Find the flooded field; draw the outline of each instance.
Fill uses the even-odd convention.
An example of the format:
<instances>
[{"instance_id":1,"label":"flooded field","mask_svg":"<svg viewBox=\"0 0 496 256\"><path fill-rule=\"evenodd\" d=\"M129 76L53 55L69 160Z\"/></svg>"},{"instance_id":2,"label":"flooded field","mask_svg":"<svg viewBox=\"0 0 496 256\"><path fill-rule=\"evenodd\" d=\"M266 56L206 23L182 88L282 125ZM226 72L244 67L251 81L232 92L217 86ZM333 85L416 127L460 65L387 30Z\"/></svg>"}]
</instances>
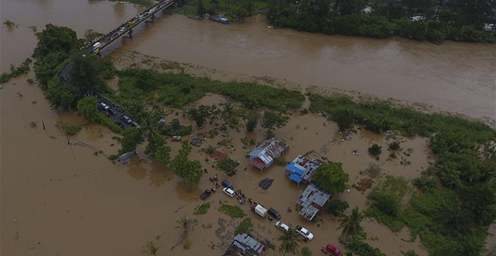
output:
<instances>
[{"instance_id":1,"label":"flooded field","mask_svg":"<svg viewBox=\"0 0 496 256\"><path fill-rule=\"evenodd\" d=\"M300 244L300 248L307 246L316 254L327 243L339 244L338 221L322 213L317 223L307 222L300 217L297 211L287 212L288 207L293 208L304 187L291 182L284 174L284 167L275 165L262 173L248 166L246 155L254 146L245 147L240 139L247 137L252 138L258 143L264 140L264 132L258 128L254 134L246 134L242 128L206 140L201 147L216 146L222 140L232 146L216 148L241 162L237 174L230 178L211 167L211 159L199 148L194 147L191 157L200 161L207 170L198 187L189 188L169 170L145 157L143 147L138 149L138 155L126 165L109 161L105 157L116 153L120 146L109 129L95 124L85 125L82 118L70 113L59 113L51 109L38 86L27 84L26 79L35 77L32 73L2 85L0 91L1 237L0 254L9 256L52 255L141 255L142 247L150 240L161 246L158 255L220 255L233 238L233 231L242 219L231 219L217 210L221 203L240 205L220 191L208 197L211 207L205 215L193 215L194 210L203 202L198 197L204 189L214 187L208 178L218 173L220 180L227 178L245 194L266 206L278 209L285 224L306 226L316 236L313 241ZM164 17L129 41L124 42L122 48L111 55L120 69L134 63L142 65L143 55L129 53L135 51L165 59L170 65L183 65L190 74L209 75L215 79L253 81L303 90L315 87L322 91L348 91L432 105L437 108L479 117L495 118L495 46L447 43L441 46L423 43L316 35L287 30L269 30L261 16L251 18L246 23L224 26L208 21L197 22L178 15ZM1 45L0 71L7 71L10 64L18 64L31 55L36 42L32 26L42 29L48 22L73 28L81 36L90 28L103 32L111 30L137 13L141 9L131 5L105 1L7 0L1 3L1 16L20 24L17 28L0 27ZM335 124L318 115L294 116L285 128L275 131L276 137L284 139L291 147L284 157L288 161L314 149L315 157L324 156L333 161L342 162L344 170L350 175L350 186L367 177L359 173L370 163L376 161L367 154L367 148L375 142L387 148L388 141L384 135L376 135L357 129L357 133L345 138L338 132ZM402 176L409 180L419 176L432 158L424 138L401 141L402 147L411 153L390 160L385 149L379 161L384 167L383 175ZM428 255L418 241L408 243L409 234L406 228L397 234L367 218L363 223L371 245L379 247L388 255L401 255L401 251L415 250L419 255ZM258 218L246 204L240 206L248 217L253 220L257 232L273 240L282 233L269 220ZM367 207L366 192L351 189L334 197L350 202L350 209L356 206L363 210ZM183 216L196 220L194 230L186 241L191 246L187 251L183 248L177 222ZM68 139L53 126L58 121L83 124L82 131ZM196 104L215 104L226 100L218 95L208 95ZM264 191L256 185L264 178L274 179L273 185ZM181 145L176 142L169 142L174 155ZM200 131L194 130L194 135L213 128L209 124ZM267 255L279 255L269 248ZM374 180L373 186L381 182L379 178Z\"/></svg>"}]
</instances>

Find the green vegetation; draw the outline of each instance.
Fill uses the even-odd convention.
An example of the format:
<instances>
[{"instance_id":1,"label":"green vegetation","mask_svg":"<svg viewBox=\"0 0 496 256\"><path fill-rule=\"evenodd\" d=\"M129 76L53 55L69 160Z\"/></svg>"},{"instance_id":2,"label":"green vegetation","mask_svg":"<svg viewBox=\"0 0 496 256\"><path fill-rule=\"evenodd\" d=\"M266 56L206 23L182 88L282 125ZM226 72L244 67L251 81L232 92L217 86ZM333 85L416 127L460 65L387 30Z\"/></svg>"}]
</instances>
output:
<instances>
[{"instance_id":1,"label":"green vegetation","mask_svg":"<svg viewBox=\"0 0 496 256\"><path fill-rule=\"evenodd\" d=\"M231 173L236 172L236 168L239 164L239 161L229 158L227 158L222 160L217 164L217 168L218 168L223 171L227 174Z\"/></svg>"},{"instance_id":2,"label":"green vegetation","mask_svg":"<svg viewBox=\"0 0 496 256\"><path fill-rule=\"evenodd\" d=\"M222 204L218 209L218 211L223 213L226 214L232 218L241 218L245 216L245 214L242 209L238 206L233 206L226 204Z\"/></svg>"},{"instance_id":3,"label":"green vegetation","mask_svg":"<svg viewBox=\"0 0 496 256\"><path fill-rule=\"evenodd\" d=\"M383 223L396 233L404 227L404 225L400 215L401 205L401 201L407 192L408 182L402 177L387 176L385 181L381 184L373 189L373 191L368 195L372 202L371 206L365 211L366 215L370 217L375 217L378 221Z\"/></svg>"},{"instance_id":4,"label":"green vegetation","mask_svg":"<svg viewBox=\"0 0 496 256\"><path fill-rule=\"evenodd\" d=\"M234 235L236 235L242 233L249 233L251 229L253 226L253 224L250 218L246 218L235 228Z\"/></svg>"},{"instance_id":5,"label":"green vegetation","mask_svg":"<svg viewBox=\"0 0 496 256\"><path fill-rule=\"evenodd\" d=\"M386 256L386 254L382 253L378 248L374 248L368 244L364 242L357 240L346 245L346 248L354 253L359 256Z\"/></svg>"},{"instance_id":6,"label":"green vegetation","mask_svg":"<svg viewBox=\"0 0 496 256\"><path fill-rule=\"evenodd\" d=\"M277 240L281 242L280 246L279 247L279 252L285 255L288 253L296 254L298 250L299 246L298 242L300 242L300 236L295 229L290 229L287 231L284 230L282 235L277 238Z\"/></svg>"},{"instance_id":7,"label":"green vegetation","mask_svg":"<svg viewBox=\"0 0 496 256\"><path fill-rule=\"evenodd\" d=\"M152 255L154 256L156 255L158 251L161 246L156 247L153 241L149 241L149 243L148 241L144 247L143 245L143 249L142 254Z\"/></svg>"},{"instance_id":8,"label":"green vegetation","mask_svg":"<svg viewBox=\"0 0 496 256\"><path fill-rule=\"evenodd\" d=\"M400 143L397 141L393 141L395 142L390 143L388 147L390 149L388 150L396 151L400 149Z\"/></svg>"},{"instance_id":9,"label":"green vegetation","mask_svg":"<svg viewBox=\"0 0 496 256\"><path fill-rule=\"evenodd\" d=\"M30 70L30 66L29 66L32 61L30 58L27 58L26 60L21 63L18 67L15 67L15 65L10 65L10 71L9 73L3 72L0 76L0 84L6 83L7 82L12 78L17 77L21 75L25 74Z\"/></svg>"},{"instance_id":10,"label":"green vegetation","mask_svg":"<svg viewBox=\"0 0 496 256\"><path fill-rule=\"evenodd\" d=\"M129 152L135 151L137 147L138 144L141 144L142 140L142 135L137 128L129 128L125 130L124 130L122 134L124 136L118 140L121 144L121 148L118 153L119 154L123 154Z\"/></svg>"},{"instance_id":11,"label":"green vegetation","mask_svg":"<svg viewBox=\"0 0 496 256\"><path fill-rule=\"evenodd\" d=\"M63 132L67 135L70 136L74 135L82 129L82 126L77 124L69 124L63 121L57 121L55 125L56 128Z\"/></svg>"},{"instance_id":12,"label":"green vegetation","mask_svg":"<svg viewBox=\"0 0 496 256\"><path fill-rule=\"evenodd\" d=\"M162 74L150 70L140 69L127 69L117 72L120 78L119 83L119 96L124 100L132 100L136 99L145 100L153 99L168 106L180 108L201 98L208 92L228 96L237 101L242 103L248 108L253 109L259 107L265 107L280 111L284 111L301 108L304 98L302 94L297 91L292 91L285 89L270 87L252 83L243 83L232 81L226 83L205 78L198 78L185 74Z\"/></svg>"},{"instance_id":13,"label":"green vegetation","mask_svg":"<svg viewBox=\"0 0 496 256\"><path fill-rule=\"evenodd\" d=\"M202 204L196 209L194 213L195 215L199 215L206 214L211 205L209 204L211 203L204 203Z\"/></svg>"},{"instance_id":14,"label":"green vegetation","mask_svg":"<svg viewBox=\"0 0 496 256\"><path fill-rule=\"evenodd\" d=\"M328 202L328 207L327 212L335 216L343 214L345 210L349 208L349 204L345 201L337 199L333 199Z\"/></svg>"},{"instance_id":15,"label":"green vegetation","mask_svg":"<svg viewBox=\"0 0 496 256\"><path fill-rule=\"evenodd\" d=\"M289 120L289 117L278 112L267 110L269 111L265 111L263 116L262 117L262 121L261 126L265 129L266 129L267 134L267 138L271 138L273 137L273 133L275 128L281 128L285 126Z\"/></svg>"},{"instance_id":16,"label":"green vegetation","mask_svg":"<svg viewBox=\"0 0 496 256\"><path fill-rule=\"evenodd\" d=\"M342 193L346 188L346 184L349 179L349 175L343 171L342 167L342 163L331 162L333 163L325 163L321 165L317 168L312 176L312 181L321 189L332 194Z\"/></svg>"},{"instance_id":17,"label":"green vegetation","mask_svg":"<svg viewBox=\"0 0 496 256\"><path fill-rule=\"evenodd\" d=\"M96 106L97 106L97 101L96 97L84 97L84 98L78 101L77 106L78 113L82 116L89 122L93 122L97 121L100 117L99 118L99 113Z\"/></svg>"},{"instance_id":18,"label":"green vegetation","mask_svg":"<svg viewBox=\"0 0 496 256\"><path fill-rule=\"evenodd\" d=\"M182 147L179 152L174 158L171 163L171 168L174 174L178 176L183 178L185 182L189 185L194 185L198 184L203 174L201 163L197 160L192 161L187 158L193 147L189 144L189 141L182 141Z\"/></svg>"},{"instance_id":19,"label":"green vegetation","mask_svg":"<svg viewBox=\"0 0 496 256\"><path fill-rule=\"evenodd\" d=\"M10 28L19 27L17 26L19 25L14 22L8 19L4 19L6 20L2 23L10 29Z\"/></svg>"},{"instance_id":20,"label":"green vegetation","mask_svg":"<svg viewBox=\"0 0 496 256\"><path fill-rule=\"evenodd\" d=\"M331 35L338 34L353 36L363 36L377 38L385 38L397 36L420 41L428 40L437 43L447 40L474 42L487 42L492 43L496 42L496 28L491 31L484 31L484 23L494 23L495 7L494 1L489 0L479 1L466 0L446 1L412 1L404 0L400 1L380 0L376 1L368 0L352 0L348 1L338 0L320 0L309 2L299 2L295 0L282 2L271 0L267 16L268 21L275 26L286 27L309 32L318 32ZM413 21L409 18L415 15L419 15L425 20ZM371 12L367 13L363 11L367 6L371 7Z\"/></svg>"},{"instance_id":21,"label":"green vegetation","mask_svg":"<svg viewBox=\"0 0 496 256\"><path fill-rule=\"evenodd\" d=\"M312 256L312 251L307 247L303 247L301 251L301 255L304 256Z\"/></svg>"},{"instance_id":22,"label":"green vegetation","mask_svg":"<svg viewBox=\"0 0 496 256\"><path fill-rule=\"evenodd\" d=\"M360 172L361 174L365 174L369 176L369 177L373 179L374 178L378 177L381 173L382 171L382 167L377 163L372 162L374 163L369 163L366 168L366 169Z\"/></svg>"},{"instance_id":23,"label":"green vegetation","mask_svg":"<svg viewBox=\"0 0 496 256\"><path fill-rule=\"evenodd\" d=\"M382 152L382 147L377 144L373 144L372 146L368 148L368 153L373 156L378 157Z\"/></svg>"},{"instance_id":24,"label":"green vegetation","mask_svg":"<svg viewBox=\"0 0 496 256\"><path fill-rule=\"evenodd\" d=\"M387 178L385 183L371 193L370 198L373 202L365 214L375 217L393 230L398 230L405 225L409 228L413 239L418 236L431 255L477 255L482 252L484 239L487 235L486 228L496 217L496 201L494 181L496 170L496 158L492 143L496 138L496 131L480 121L469 120L461 117L437 113L427 114L405 107L393 107L385 101L363 101L357 102L346 96L335 96L310 95L311 111L326 111L333 120L338 120L338 124L343 125L358 124L375 133L381 133L391 129L404 136L411 137L419 135L429 138L430 147L435 155L435 164L423 173L421 177L413 182L420 190L414 192L407 202L404 196L408 182ZM441 181L442 187L438 187L437 178Z\"/></svg>"},{"instance_id":25,"label":"green vegetation","mask_svg":"<svg viewBox=\"0 0 496 256\"><path fill-rule=\"evenodd\" d=\"M362 212L361 213L359 209L360 208L356 207L352 210L352 214L343 219L337 229L342 229L341 238L342 238L346 241L353 241L360 240L366 237L366 235L361 226L361 223L364 218L364 216Z\"/></svg>"},{"instance_id":26,"label":"green vegetation","mask_svg":"<svg viewBox=\"0 0 496 256\"><path fill-rule=\"evenodd\" d=\"M118 2L127 2L133 4L140 5L145 7L149 7L153 6L154 3L152 1L146 0L111 0L109 1Z\"/></svg>"}]
</instances>

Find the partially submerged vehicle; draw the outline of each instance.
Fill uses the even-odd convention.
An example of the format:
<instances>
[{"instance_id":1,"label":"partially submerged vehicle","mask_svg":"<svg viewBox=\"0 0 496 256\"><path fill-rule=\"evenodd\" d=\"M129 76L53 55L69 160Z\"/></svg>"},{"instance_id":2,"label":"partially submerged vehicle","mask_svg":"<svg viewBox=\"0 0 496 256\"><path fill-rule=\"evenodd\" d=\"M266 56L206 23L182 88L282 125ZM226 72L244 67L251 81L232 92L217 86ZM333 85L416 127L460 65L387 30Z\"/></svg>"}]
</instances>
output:
<instances>
[{"instance_id":1,"label":"partially submerged vehicle","mask_svg":"<svg viewBox=\"0 0 496 256\"><path fill-rule=\"evenodd\" d=\"M206 189L200 196L200 198L204 200L210 196L212 192L210 189Z\"/></svg>"}]
</instances>

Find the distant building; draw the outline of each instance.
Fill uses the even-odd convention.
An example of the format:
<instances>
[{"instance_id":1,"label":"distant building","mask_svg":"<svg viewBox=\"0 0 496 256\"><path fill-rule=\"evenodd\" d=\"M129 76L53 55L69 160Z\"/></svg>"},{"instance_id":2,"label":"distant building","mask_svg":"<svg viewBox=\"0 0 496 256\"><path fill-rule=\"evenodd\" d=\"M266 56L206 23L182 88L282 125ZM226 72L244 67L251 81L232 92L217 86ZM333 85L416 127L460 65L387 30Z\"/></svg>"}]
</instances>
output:
<instances>
[{"instance_id":1,"label":"distant building","mask_svg":"<svg viewBox=\"0 0 496 256\"><path fill-rule=\"evenodd\" d=\"M289 149L289 145L286 144L278 140L274 139L270 139L265 141L252 151L249 155L250 161L250 165L254 166L262 171L270 166L274 161L276 159Z\"/></svg>"},{"instance_id":2,"label":"distant building","mask_svg":"<svg viewBox=\"0 0 496 256\"><path fill-rule=\"evenodd\" d=\"M302 217L310 221L314 218L318 211L322 209L331 196L331 194L322 191L318 189L316 185L310 183L304 191L300 197L300 198L295 202L303 207L299 213Z\"/></svg>"},{"instance_id":3,"label":"distant building","mask_svg":"<svg viewBox=\"0 0 496 256\"><path fill-rule=\"evenodd\" d=\"M245 233L242 233L235 236L233 243L231 245L223 255L224 256L258 256L262 255L265 250L265 246L251 236Z\"/></svg>"},{"instance_id":4,"label":"distant building","mask_svg":"<svg viewBox=\"0 0 496 256\"><path fill-rule=\"evenodd\" d=\"M291 180L296 182L298 185L303 182L304 184L308 184L311 180L311 176L316 169L325 162L319 159L313 159L311 160L303 156L298 155L293 161L286 166L286 174Z\"/></svg>"}]
</instances>

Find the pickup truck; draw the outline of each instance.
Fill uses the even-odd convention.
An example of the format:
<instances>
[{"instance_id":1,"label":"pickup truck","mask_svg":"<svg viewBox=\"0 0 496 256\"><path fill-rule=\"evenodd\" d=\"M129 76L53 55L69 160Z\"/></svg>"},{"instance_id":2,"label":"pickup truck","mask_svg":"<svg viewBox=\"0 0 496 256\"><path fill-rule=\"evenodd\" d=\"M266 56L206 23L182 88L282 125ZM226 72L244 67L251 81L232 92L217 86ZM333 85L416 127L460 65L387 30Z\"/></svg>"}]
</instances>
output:
<instances>
[{"instance_id":1,"label":"pickup truck","mask_svg":"<svg viewBox=\"0 0 496 256\"><path fill-rule=\"evenodd\" d=\"M306 239L308 240L312 240L313 238L313 234L311 233L306 229L305 228L298 225L297 225L295 229L298 233Z\"/></svg>"},{"instance_id":2,"label":"pickup truck","mask_svg":"<svg viewBox=\"0 0 496 256\"><path fill-rule=\"evenodd\" d=\"M206 189L200 196L200 198L204 200L205 199L209 197L212 192L210 189Z\"/></svg>"}]
</instances>

